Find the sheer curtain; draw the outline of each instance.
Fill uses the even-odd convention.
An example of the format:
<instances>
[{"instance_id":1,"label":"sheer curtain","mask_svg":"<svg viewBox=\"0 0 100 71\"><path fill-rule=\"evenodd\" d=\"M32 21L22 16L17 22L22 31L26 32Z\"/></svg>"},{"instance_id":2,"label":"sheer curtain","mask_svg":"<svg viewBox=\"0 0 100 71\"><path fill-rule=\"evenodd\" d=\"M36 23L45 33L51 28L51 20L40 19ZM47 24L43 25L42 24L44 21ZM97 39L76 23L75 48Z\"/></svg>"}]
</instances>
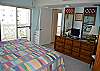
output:
<instances>
[{"instance_id":1,"label":"sheer curtain","mask_svg":"<svg viewBox=\"0 0 100 71\"><path fill-rule=\"evenodd\" d=\"M39 44L39 40L40 28L40 14L41 8L36 5L38 5L36 0L33 0L32 7L32 18L31 31L31 41L36 43Z\"/></svg>"}]
</instances>

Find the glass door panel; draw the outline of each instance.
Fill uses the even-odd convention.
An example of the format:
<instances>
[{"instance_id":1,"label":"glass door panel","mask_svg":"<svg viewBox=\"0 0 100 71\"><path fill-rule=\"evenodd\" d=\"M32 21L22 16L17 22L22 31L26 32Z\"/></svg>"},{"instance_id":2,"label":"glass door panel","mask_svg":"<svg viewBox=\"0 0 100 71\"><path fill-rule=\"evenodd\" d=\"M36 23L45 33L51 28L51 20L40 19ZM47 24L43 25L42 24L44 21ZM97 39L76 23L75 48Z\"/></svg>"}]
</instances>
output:
<instances>
[{"instance_id":1,"label":"glass door panel","mask_svg":"<svg viewBox=\"0 0 100 71\"><path fill-rule=\"evenodd\" d=\"M4 41L15 39L16 39L16 7L4 6L0 5L0 15L1 29L1 40Z\"/></svg>"},{"instance_id":2,"label":"glass door panel","mask_svg":"<svg viewBox=\"0 0 100 71\"><path fill-rule=\"evenodd\" d=\"M30 9L21 8L17 8L17 19L18 27L17 25L18 31L18 38L25 38L29 40L30 40Z\"/></svg>"},{"instance_id":3,"label":"glass door panel","mask_svg":"<svg viewBox=\"0 0 100 71\"><path fill-rule=\"evenodd\" d=\"M18 27L26 26L30 26L30 9L17 8L17 13L18 11L17 15L18 23Z\"/></svg>"},{"instance_id":4,"label":"glass door panel","mask_svg":"<svg viewBox=\"0 0 100 71\"><path fill-rule=\"evenodd\" d=\"M18 38L28 38L26 39L30 40L30 31L29 27L24 27L26 28L18 28Z\"/></svg>"}]
</instances>

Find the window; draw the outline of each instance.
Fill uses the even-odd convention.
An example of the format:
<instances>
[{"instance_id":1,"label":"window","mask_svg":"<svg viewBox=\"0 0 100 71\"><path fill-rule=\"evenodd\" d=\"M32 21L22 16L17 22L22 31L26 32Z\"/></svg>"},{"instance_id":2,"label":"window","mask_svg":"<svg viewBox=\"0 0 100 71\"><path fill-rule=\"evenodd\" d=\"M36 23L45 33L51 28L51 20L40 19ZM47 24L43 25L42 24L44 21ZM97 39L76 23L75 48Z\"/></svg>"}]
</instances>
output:
<instances>
[{"instance_id":1,"label":"window","mask_svg":"<svg viewBox=\"0 0 100 71\"><path fill-rule=\"evenodd\" d=\"M61 23L62 17L62 13L58 13L58 17L57 26L57 35L59 35L60 37L61 31Z\"/></svg>"},{"instance_id":2,"label":"window","mask_svg":"<svg viewBox=\"0 0 100 71\"><path fill-rule=\"evenodd\" d=\"M26 39L30 40L30 9L20 8L13 7L9 6L4 6L0 5L0 33L1 31L0 36L0 40L2 41L6 41L18 38L28 38Z\"/></svg>"},{"instance_id":3,"label":"window","mask_svg":"<svg viewBox=\"0 0 100 71\"><path fill-rule=\"evenodd\" d=\"M18 21L17 19L18 27L17 25L18 31L18 38L28 38L26 39L30 40L30 32L29 34L30 30L30 9L17 8L17 17Z\"/></svg>"}]
</instances>

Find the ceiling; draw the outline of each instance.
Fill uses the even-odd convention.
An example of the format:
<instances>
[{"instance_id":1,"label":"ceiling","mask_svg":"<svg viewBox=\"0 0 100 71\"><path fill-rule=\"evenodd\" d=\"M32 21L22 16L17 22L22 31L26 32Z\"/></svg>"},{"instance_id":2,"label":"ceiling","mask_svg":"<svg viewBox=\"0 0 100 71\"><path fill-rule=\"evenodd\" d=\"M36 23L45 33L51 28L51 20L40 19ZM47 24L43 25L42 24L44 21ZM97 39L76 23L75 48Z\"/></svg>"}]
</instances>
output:
<instances>
[{"instance_id":1,"label":"ceiling","mask_svg":"<svg viewBox=\"0 0 100 71\"><path fill-rule=\"evenodd\" d=\"M12 6L19 6L19 7L28 7L28 8L32 8L32 1L33 1L33 3L34 5L38 5L39 7L48 7L48 8L62 8L66 6L70 6L70 7L82 7L82 6L96 6L96 5L100 5L100 0L67 0L67 1L63 1L63 0L0 0L0 3L1 5L12 5ZM35 4L38 3L38 4ZM35 2L34 1L35 1ZM35 3L36 2L36 3Z\"/></svg>"}]
</instances>

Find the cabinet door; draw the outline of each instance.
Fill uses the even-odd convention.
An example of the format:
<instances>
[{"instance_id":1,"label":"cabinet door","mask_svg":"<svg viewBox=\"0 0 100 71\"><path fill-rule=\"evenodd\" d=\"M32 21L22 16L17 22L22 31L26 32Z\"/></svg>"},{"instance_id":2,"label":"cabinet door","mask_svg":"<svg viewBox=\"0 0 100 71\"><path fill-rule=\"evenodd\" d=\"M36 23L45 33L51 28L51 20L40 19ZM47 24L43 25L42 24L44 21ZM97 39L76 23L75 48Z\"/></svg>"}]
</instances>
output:
<instances>
[{"instance_id":1,"label":"cabinet door","mask_svg":"<svg viewBox=\"0 0 100 71\"><path fill-rule=\"evenodd\" d=\"M55 43L54 47L56 51L63 53L65 53L64 46L64 38L60 36L56 36L55 39Z\"/></svg>"},{"instance_id":2,"label":"cabinet door","mask_svg":"<svg viewBox=\"0 0 100 71\"><path fill-rule=\"evenodd\" d=\"M72 40L67 38L66 40L65 38L65 48L64 46L65 50L65 51L67 55L71 55L72 47Z\"/></svg>"}]
</instances>

